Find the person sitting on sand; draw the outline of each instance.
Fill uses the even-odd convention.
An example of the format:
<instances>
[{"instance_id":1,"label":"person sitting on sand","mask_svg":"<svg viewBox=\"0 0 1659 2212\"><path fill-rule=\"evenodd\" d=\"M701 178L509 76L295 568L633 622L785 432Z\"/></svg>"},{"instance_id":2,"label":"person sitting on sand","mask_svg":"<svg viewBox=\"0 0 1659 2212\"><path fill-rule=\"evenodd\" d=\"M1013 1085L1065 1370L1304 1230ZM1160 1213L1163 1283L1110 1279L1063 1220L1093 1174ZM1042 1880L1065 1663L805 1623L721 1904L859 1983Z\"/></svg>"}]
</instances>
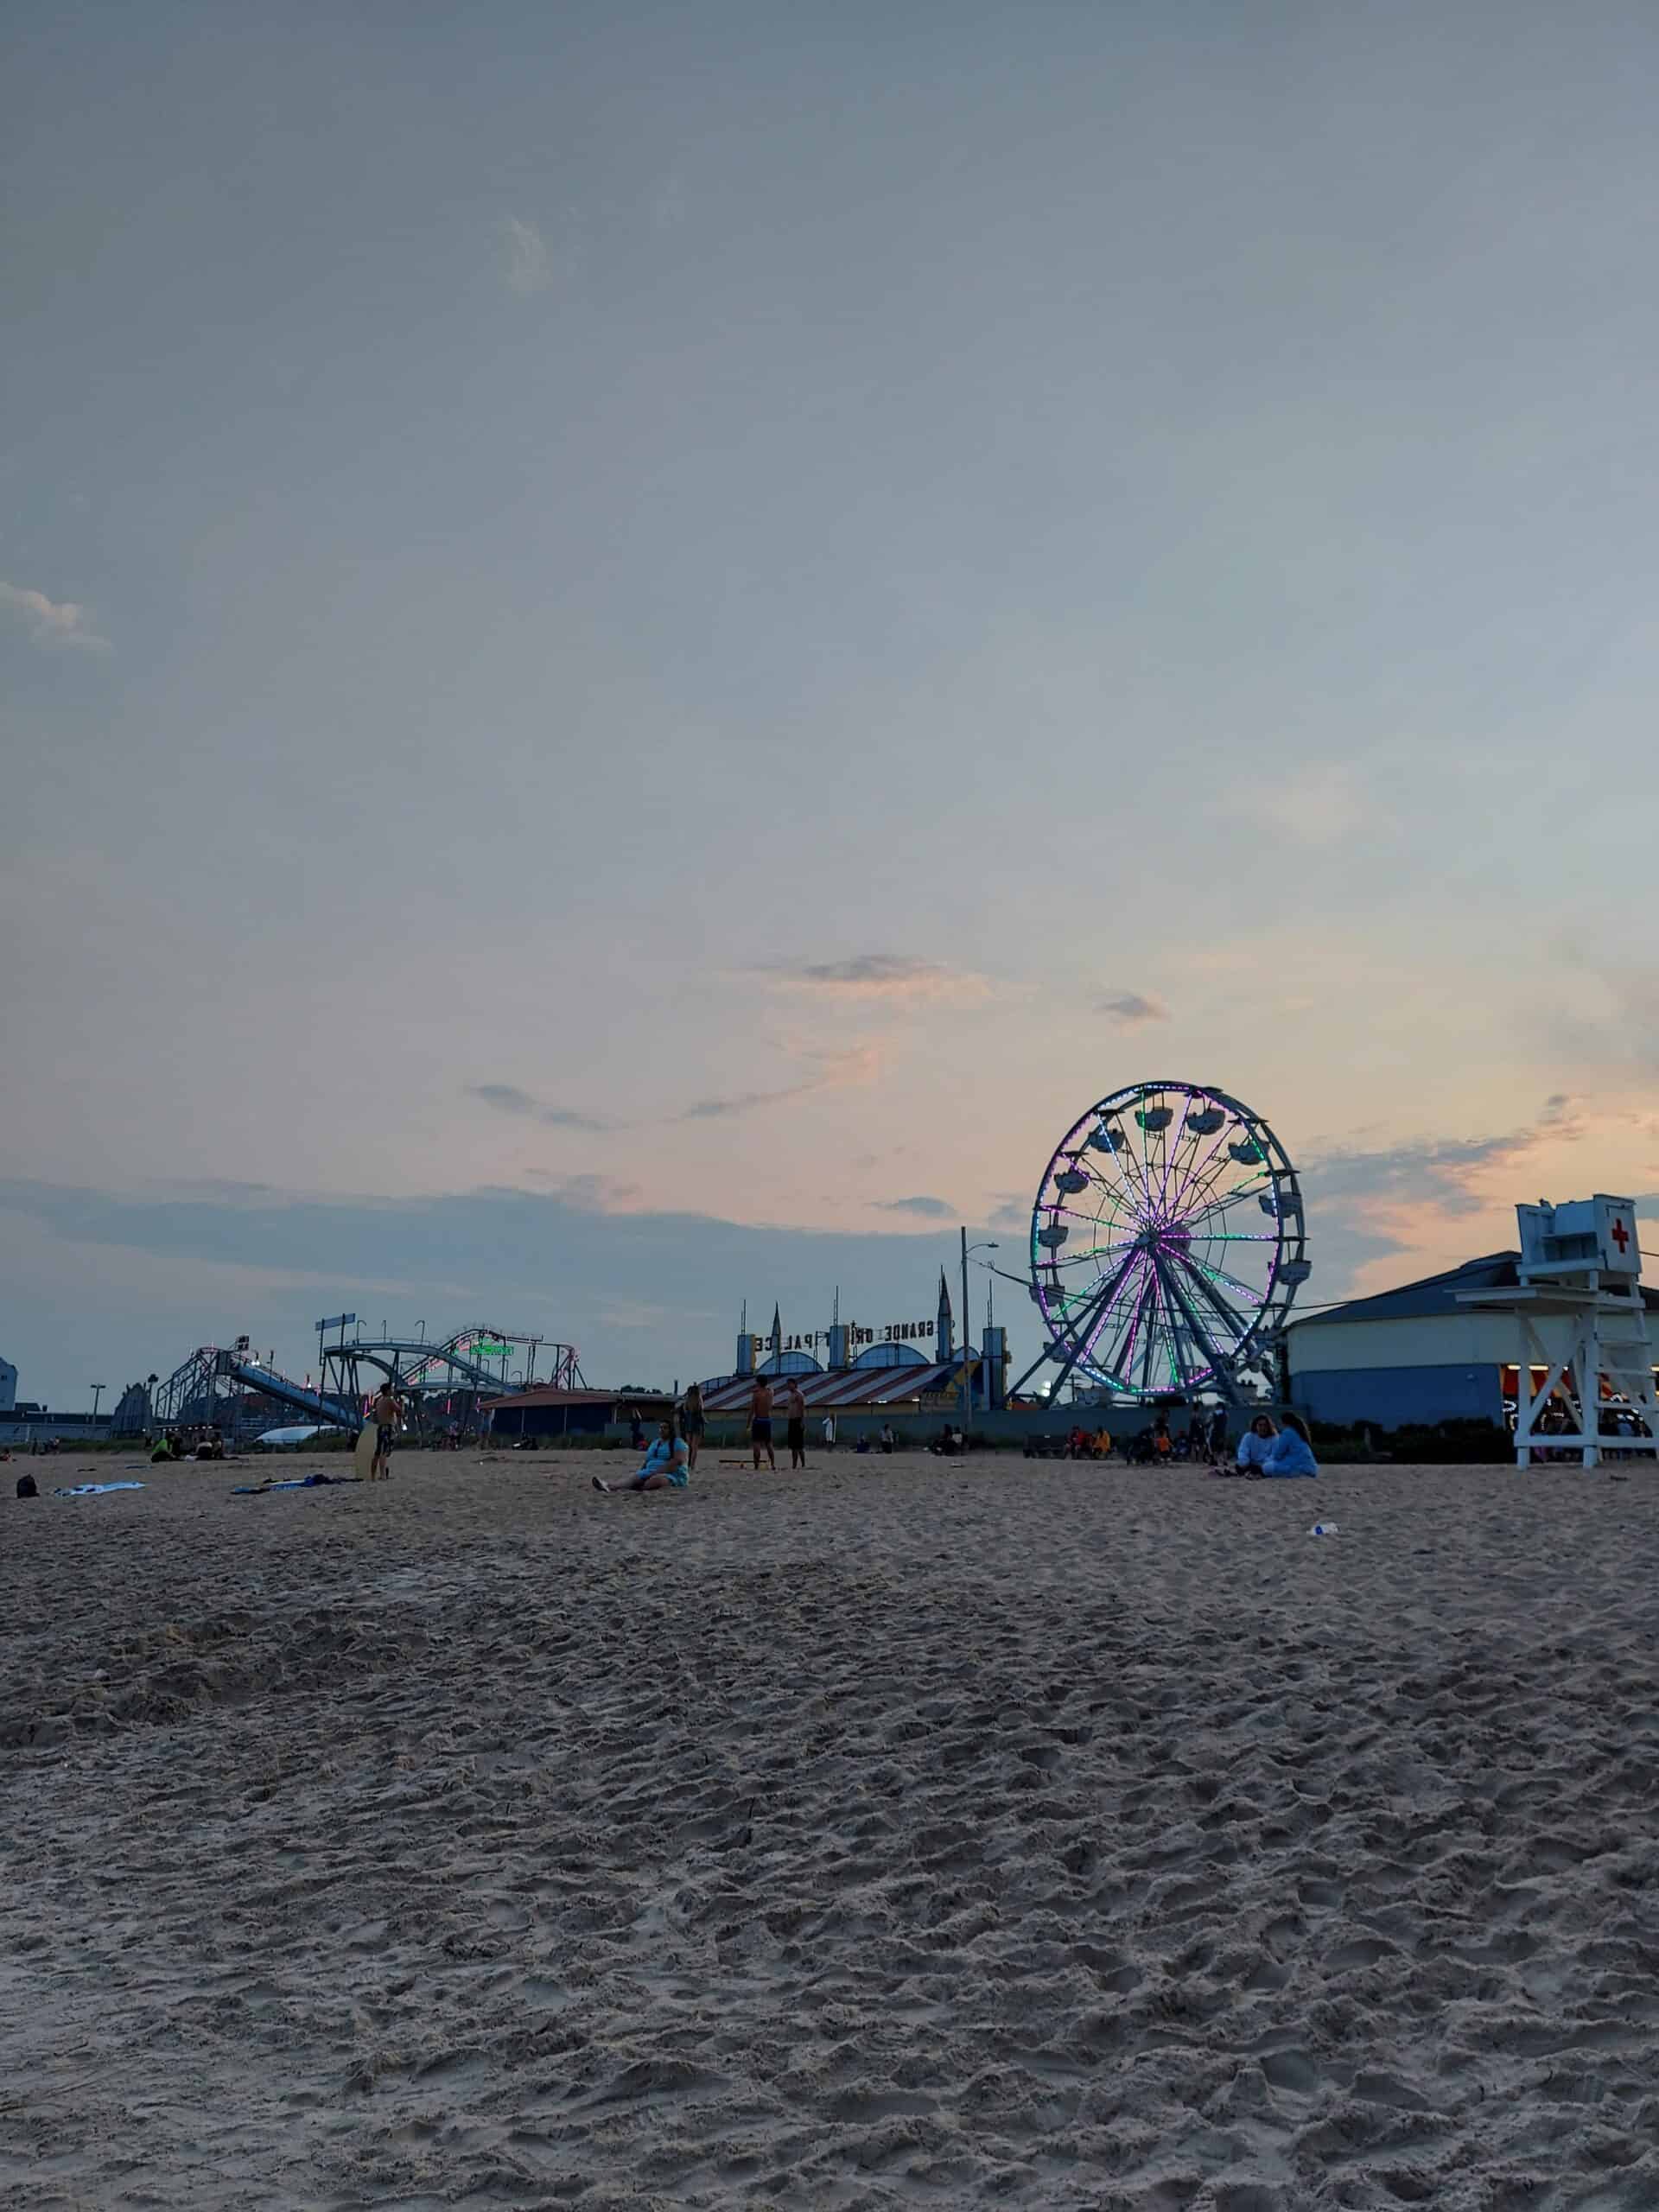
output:
<instances>
[{"instance_id":1,"label":"person sitting on sand","mask_svg":"<svg viewBox=\"0 0 1659 2212\"><path fill-rule=\"evenodd\" d=\"M1261 1475L1268 1452L1278 1435L1270 1417L1259 1413L1239 1440L1233 1463L1230 1467L1224 1464L1219 1471L1224 1474L1254 1478Z\"/></svg>"},{"instance_id":2,"label":"person sitting on sand","mask_svg":"<svg viewBox=\"0 0 1659 2212\"><path fill-rule=\"evenodd\" d=\"M1113 1446L1113 1441L1110 1433L1103 1427L1095 1432L1090 1446L1090 1455L1096 1461L1103 1461L1109 1458Z\"/></svg>"},{"instance_id":3,"label":"person sitting on sand","mask_svg":"<svg viewBox=\"0 0 1659 2212\"><path fill-rule=\"evenodd\" d=\"M596 1473L591 1478L594 1490L603 1494L654 1491L684 1489L688 1484L690 1468L689 1447L686 1440L677 1435L672 1418L660 1422L658 1439L653 1442L640 1469L627 1483L612 1485Z\"/></svg>"},{"instance_id":4,"label":"person sitting on sand","mask_svg":"<svg viewBox=\"0 0 1659 2212\"><path fill-rule=\"evenodd\" d=\"M1317 1477L1319 1471L1306 1427L1301 1417L1293 1413L1286 1414L1284 1428L1269 1447L1260 1471L1264 1478L1308 1478Z\"/></svg>"}]
</instances>

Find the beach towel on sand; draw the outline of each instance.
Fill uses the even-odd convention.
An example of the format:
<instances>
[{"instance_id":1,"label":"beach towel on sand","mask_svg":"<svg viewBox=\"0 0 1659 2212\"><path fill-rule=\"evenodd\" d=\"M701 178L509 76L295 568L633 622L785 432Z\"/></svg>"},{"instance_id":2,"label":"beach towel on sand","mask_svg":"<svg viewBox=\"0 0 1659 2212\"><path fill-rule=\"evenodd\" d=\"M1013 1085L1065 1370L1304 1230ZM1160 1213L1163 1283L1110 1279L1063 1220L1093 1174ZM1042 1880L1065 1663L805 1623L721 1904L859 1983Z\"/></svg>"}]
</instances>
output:
<instances>
[{"instance_id":1,"label":"beach towel on sand","mask_svg":"<svg viewBox=\"0 0 1659 2212\"><path fill-rule=\"evenodd\" d=\"M73 1486L57 1486L53 1494L58 1497L84 1497L101 1495L116 1491L140 1490L145 1486L141 1481L124 1481L102 1484L86 1484Z\"/></svg>"},{"instance_id":2,"label":"beach towel on sand","mask_svg":"<svg viewBox=\"0 0 1659 2212\"><path fill-rule=\"evenodd\" d=\"M333 1476L322 1473L313 1473L304 1477L270 1481L255 1485L237 1486L230 1494L233 1496L258 1496L275 1491L326 1486L339 1486L360 1481L358 1476Z\"/></svg>"}]
</instances>

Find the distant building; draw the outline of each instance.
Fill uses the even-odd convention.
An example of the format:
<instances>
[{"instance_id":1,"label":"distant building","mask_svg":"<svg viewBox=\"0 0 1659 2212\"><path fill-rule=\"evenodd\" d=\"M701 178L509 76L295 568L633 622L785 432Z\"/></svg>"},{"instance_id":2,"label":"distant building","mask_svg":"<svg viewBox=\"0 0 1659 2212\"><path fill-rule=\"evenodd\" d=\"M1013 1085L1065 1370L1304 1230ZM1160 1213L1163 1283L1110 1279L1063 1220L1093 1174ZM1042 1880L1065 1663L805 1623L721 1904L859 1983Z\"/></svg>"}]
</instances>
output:
<instances>
[{"instance_id":1,"label":"distant building","mask_svg":"<svg viewBox=\"0 0 1659 2212\"><path fill-rule=\"evenodd\" d=\"M534 1438L550 1443L566 1436L600 1434L610 1426L626 1423L635 1410L648 1425L666 1417L674 1409L672 1395L663 1391L622 1391L562 1389L551 1385L531 1387L510 1395L486 1401L480 1411L486 1432L493 1439Z\"/></svg>"},{"instance_id":2,"label":"distant building","mask_svg":"<svg viewBox=\"0 0 1659 2212\"><path fill-rule=\"evenodd\" d=\"M16 1401L17 1370L16 1366L0 1357L0 1414L10 1413L16 1408Z\"/></svg>"},{"instance_id":3,"label":"distant building","mask_svg":"<svg viewBox=\"0 0 1659 2212\"><path fill-rule=\"evenodd\" d=\"M1291 1404L1313 1419L1340 1427L1364 1423L1383 1430L1458 1419L1504 1422L1516 1395L1517 1332L1513 1316L1460 1304L1459 1293L1511 1287L1518 1282L1519 1252L1505 1251L1470 1261L1454 1269L1290 1321L1285 1333ZM1650 1314L1659 1311L1659 1291L1643 1286L1643 1299Z\"/></svg>"},{"instance_id":4,"label":"distant building","mask_svg":"<svg viewBox=\"0 0 1659 2212\"><path fill-rule=\"evenodd\" d=\"M948 1284L942 1270L935 1314L931 1319L884 1324L878 1329L835 1319L826 1329L790 1335L775 1305L770 1334L763 1338L740 1329L734 1371L701 1382L705 1414L728 1416L746 1412L756 1377L799 1384L810 1414L866 1413L944 1418L960 1411L964 1365L969 1372L974 1410L1000 1409L1005 1402L1008 1358L1005 1331L988 1326L982 1351L954 1345L954 1319Z\"/></svg>"}]
</instances>

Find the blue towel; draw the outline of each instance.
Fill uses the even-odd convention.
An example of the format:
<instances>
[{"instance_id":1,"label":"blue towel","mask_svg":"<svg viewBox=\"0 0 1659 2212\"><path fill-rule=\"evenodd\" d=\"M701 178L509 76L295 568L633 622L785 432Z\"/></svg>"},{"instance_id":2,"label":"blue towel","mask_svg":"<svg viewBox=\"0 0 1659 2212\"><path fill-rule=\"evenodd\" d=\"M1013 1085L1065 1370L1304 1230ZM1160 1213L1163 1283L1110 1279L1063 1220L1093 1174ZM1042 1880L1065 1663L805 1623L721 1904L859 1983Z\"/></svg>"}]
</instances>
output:
<instances>
[{"instance_id":1,"label":"blue towel","mask_svg":"<svg viewBox=\"0 0 1659 2212\"><path fill-rule=\"evenodd\" d=\"M356 1476L334 1476L324 1473L314 1472L305 1477L272 1480L256 1485L237 1486L230 1494L233 1496L262 1495L273 1491L324 1486L337 1486L359 1482L362 1478Z\"/></svg>"}]
</instances>

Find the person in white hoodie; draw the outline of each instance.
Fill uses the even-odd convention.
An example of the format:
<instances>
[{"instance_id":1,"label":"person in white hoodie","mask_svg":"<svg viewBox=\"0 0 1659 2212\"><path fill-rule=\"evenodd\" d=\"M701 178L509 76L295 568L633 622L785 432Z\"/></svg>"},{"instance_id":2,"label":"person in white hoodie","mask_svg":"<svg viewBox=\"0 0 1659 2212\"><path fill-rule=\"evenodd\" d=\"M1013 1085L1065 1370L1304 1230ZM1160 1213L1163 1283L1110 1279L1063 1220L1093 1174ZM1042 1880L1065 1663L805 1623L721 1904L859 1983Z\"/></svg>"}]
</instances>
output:
<instances>
[{"instance_id":1,"label":"person in white hoodie","mask_svg":"<svg viewBox=\"0 0 1659 2212\"><path fill-rule=\"evenodd\" d=\"M1239 1440L1231 1472L1240 1476L1259 1476L1262 1473L1268 1454L1278 1439L1273 1422L1266 1414L1258 1414Z\"/></svg>"}]
</instances>

